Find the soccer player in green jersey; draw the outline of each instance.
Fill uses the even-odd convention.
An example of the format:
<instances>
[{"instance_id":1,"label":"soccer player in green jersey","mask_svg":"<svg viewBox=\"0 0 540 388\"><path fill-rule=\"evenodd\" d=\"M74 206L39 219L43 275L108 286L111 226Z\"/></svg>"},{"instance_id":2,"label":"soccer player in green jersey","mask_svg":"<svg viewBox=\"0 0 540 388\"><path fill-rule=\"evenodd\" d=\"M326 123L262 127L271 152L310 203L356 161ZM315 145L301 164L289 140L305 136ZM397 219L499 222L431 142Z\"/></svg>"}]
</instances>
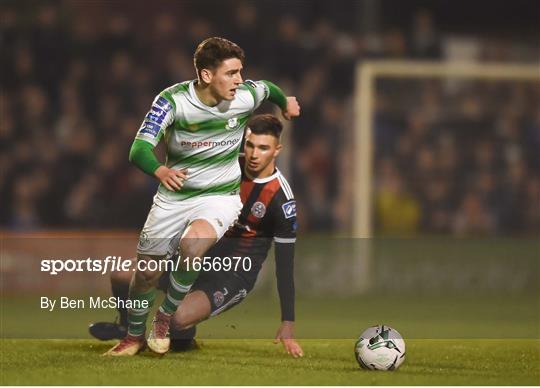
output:
<instances>
[{"instance_id":1,"label":"soccer player in green jersey","mask_svg":"<svg viewBox=\"0 0 540 388\"><path fill-rule=\"evenodd\" d=\"M146 319L155 297L157 283L162 271L142 270L148 263L170 257L178 248L180 252L180 266L171 272L167 294L154 319L147 343L152 351L162 354L168 351L171 342L168 335L170 318L199 275L193 268L193 262L201 257L221 237L237 217L242 207L239 195L241 173L238 157L245 126L250 116L267 99L281 108L284 118L289 119L300 115L300 107L295 97L286 97L279 87L267 81L243 81L241 73L244 60L244 52L239 46L223 38L213 37L201 42L193 55L197 79L176 84L162 91L155 99L138 132L130 151L130 161L146 173L156 177L161 182L141 234L137 250L138 267L131 281L129 296L131 300L146 301L147 308L130 310L128 314L128 333L122 341L105 354L115 356L136 354L145 346ZM166 143L167 159L163 166L152 151L162 138Z\"/></svg>"}]
</instances>

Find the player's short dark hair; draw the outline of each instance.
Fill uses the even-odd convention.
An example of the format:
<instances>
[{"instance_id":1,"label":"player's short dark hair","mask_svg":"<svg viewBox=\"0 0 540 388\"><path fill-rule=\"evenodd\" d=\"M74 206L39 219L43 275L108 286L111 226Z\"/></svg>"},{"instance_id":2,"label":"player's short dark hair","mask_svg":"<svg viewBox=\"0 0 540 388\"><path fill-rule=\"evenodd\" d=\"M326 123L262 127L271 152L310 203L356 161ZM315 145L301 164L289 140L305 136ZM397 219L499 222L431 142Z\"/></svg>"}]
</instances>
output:
<instances>
[{"instance_id":1,"label":"player's short dark hair","mask_svg":"<svg viewBox=\"0 0 540 388\"><path fill-rule=\"evenodd\" d=\"M194 55L194 65L198 76L200 76L200 71L203 69L207 69L214 70L225 60L232 58L238 58L243 64L245 58L244 51L236 44L226 39L219 37L211 37L200 43L196 49Z\"/></svg>"},{"instance_id":2,"label":"player's short dark hair","mask_svg":"<svg viewBox=\"0 0 540 388\"><path fill-rule=\"evenodd\" d=\"M258 135L263 134L267 134L271 135L275 137L279 140L283 127L281 121L275 116L271 114L260 114L252 117L248 122L247 126L251 131L254 134Z\"/></svg>"}]
</instances>

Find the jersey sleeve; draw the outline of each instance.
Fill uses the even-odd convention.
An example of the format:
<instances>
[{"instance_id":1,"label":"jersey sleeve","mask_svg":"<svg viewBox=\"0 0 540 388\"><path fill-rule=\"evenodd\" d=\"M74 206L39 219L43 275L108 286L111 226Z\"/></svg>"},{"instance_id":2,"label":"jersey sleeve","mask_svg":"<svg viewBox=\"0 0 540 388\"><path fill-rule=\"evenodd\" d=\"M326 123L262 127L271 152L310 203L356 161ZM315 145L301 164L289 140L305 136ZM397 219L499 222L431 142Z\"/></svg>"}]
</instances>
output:
<instances>
[{"instance_id":1,"label":"jersey sleeve","mask_svg":"<svg viewBox=\"0 0 540 388\"><path fill-rule=\"evenodd\" d=\"M294 254L296 238L297 221L296 220L296 203L287 182L282 180L280 191L275 195L271 204L270 209L272 216L273 231L275 244L275 254L277 287L280 301L281 315L282 321L295 321L295 297L294 274Z\"/></svg>"},{"instance_id":2,"label":"jersey sleeve","mask_svg":"<svg viewBox=\"0 0 540 388\"><path fill-rule=\"evenodd\" d=\"M155 172L161 165L153 151L154 146L150 143L137 139L135 139L131 147L129 155L129 161L135 165L144 172L149 175L153 176Z\"/></svg>"},{"instance_id":3,"label":"jersey sleeve","mask_svg":"<svg viewBox=\"0 0 540 388\"><path fill-rule=\"evenodd\" d=\"M287 187L279 191L272 200L271 209L272 215L273 235L275 243L295 243L296 239L297 220L296 217L296 202L287 184Z\"/></svg>"},{"instance_id":4,"label":"jersey sleeve","mask_svg":"<svg viewBox=\"0 0 540 388\"><path fill-rule=\"evenodd\" d=\"M165 132L166 129L174 122L175 112L175 105L174 101L168 92L164 91L155 98L149 111L145 117L137 133L136 138L138 140L146 141L154 146L156 146Z\"/></svg>"},{"instance_id":5,"label":"jersey sleeve","mask_svg":"<svg viewBox=\"0 0 540 388\"><path fill-rule=\"evenodd\" d=\"M252 96L254 100L254 105L253 110L257 109L266 99L278 106L282 110L286 109L287 105L287 100L286 96L282 90L276 85L269 81L264 80L258 81L246 80L243 85L248 89Z\"/></svg>"},{"instance_id":6,"label":"jersey sleeve","mask_svg":"<svg viewBox=\"0 0 540 388\"><path fill-rule=\"evenodd\" d=\"M245 80L244 84L251 94L254 100L254 105L253 110L257 109L270 95L270 91L268 87L264 81L259 81Z\"/></svg>"},{"instance_id":7,"label":"jersey sleeve","mask_svg":"<svg viewBox=\"0 0 540 388\"><path fill-rule=\"evenodd\" d=\"M294 254L295 244L287 243L275 243L275 253L276 273L277 287L280 301L281 315L281 321L295 321L295 295L294 272Z\"/></svg>"}]
</instances>

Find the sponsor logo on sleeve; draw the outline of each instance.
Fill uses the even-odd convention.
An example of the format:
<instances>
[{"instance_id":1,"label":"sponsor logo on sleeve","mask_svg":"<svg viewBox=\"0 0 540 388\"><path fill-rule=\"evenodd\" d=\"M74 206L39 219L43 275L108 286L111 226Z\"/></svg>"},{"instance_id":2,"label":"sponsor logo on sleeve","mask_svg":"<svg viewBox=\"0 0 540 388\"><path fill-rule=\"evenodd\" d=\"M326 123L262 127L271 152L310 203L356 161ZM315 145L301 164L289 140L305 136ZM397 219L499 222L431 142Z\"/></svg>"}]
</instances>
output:
<instances>
[{"instance_id":1,"label":"sponsor logo on sleeve","mask_svg":"<svg viewBox=\"0 0 540 388\"><path fill-rule=\"evenodd\" d=\"M156 101L156 103L155 104L160 107L166 112L170 111L173 107L171 103L163 97L160 96Z\"/></svg>"},{"instance_id":2,"label":"sponsor logo on sleeve","mask_svg":"<svg viewBox=\"0 0 540 388\"><path fill-rule=\"evenodd\" d=\"M167 113L167 112L158 107L154 105L148 113L145 118L146 121L150 121L161 125Z\"/></svg>"},{"instance_id":3,"label":"sponsor logo on sleeve","mask_svg":"<svg viewBox=\"0 0 540 388\"><path fill-rule=\"evenodd\" d=\"M145 118L139 132L141 134L146 134L152 137L157 137L167 114L172 110L173 106L164 98L160 96L154 102L150 110L145 117Z\"/></svg>"},{"instance_id":4,"label":"sponsor logo on sleeve","mask_svg":"<svg viewBox=\"0 0 540 388\"><path fill-rule=\"evenodd\" d=\"M156 138L161 128L160 125L149 121L144 121L140 129L139 133L142 134L146 134Z\"/></svg>"},{"instance_id":5,"label":"sponsor logo on sleeve","mask_svg":"<svg viewBox=\"0 0 540 388\"><path fill-rule=\"evenodd\" d=\"M296 202L297 201L293 200L282 205L282 209L285 217L286 219L291 218L296 216Z\"/></svg>"}]
</instances>

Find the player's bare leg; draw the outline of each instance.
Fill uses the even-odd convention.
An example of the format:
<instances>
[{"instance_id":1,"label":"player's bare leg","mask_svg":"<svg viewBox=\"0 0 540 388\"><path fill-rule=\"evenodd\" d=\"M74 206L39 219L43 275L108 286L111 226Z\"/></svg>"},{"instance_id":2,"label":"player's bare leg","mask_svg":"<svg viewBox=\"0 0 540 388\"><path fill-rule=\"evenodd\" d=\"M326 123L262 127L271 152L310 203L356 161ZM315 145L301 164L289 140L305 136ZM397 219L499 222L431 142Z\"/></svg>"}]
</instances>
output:
<instances>
[{"instance_id":1,"label":"player's bare leg","mask_svg":"<svg viewBox=\"0 0 540 388\"><path fill-rule=\"evenodd\" d=\"M145 341L144 337L145 331L145 326L149 311L155 298L156 285L161 275L161 271L155 271L141 270L142 266L138 266L137 270L132 277L129 292L129 296L132 301L138 300L146 306L140 309L130 309L128 313L128 332L126 337L118 344L103 355L111 356L133 356L145 348ZM139 255L137 260L147 262L151 260L160 260L164 257Z\"/></svg>"},{"instance_id":2,"label":"player's bare leg","mask_svg":"<svg viewBox=\"0 0 540 388\"><path fill-rule=\"evenodd\" d=\"M171 319L170 326L171 350L176 351L185 351L198 348L195 340L196 330L196 324L208 318L211 312L211 305L205 293L199 290L195 290L190 292L183 300L181 306L175 313Z\"/></svg>"},{"instance_id":3,"label":"player's bare leg","mask_svg":"<svg viewBox=\"0 0 540 388\"><path fill-rule=\"evenodd\" d=\"M170 282L166 297L155 317L153 321L152 328L147 341L149 349L159 354L164 354L169 350L170 346L169 329L171 317L175 312L179 304L184 298L197 278L199 272L193 270L193 265L195 261L200 259L209 248L214 245L217 239L217 235L213 226L207 220L199 219L194 221L187 227L182 236L180 242L181 261L177 271L172 271L170 277Z\"/></svg>"},{"instance_id":4,"label":"player's bare leg","mask_svg":"<svg viewBox=\"0 0 540 388\"><path fill-rule=\"evenodd\" d=\"M171 325L174 329L179 331L188 329L209 317L211 313L211 303L206 294L202 290L197 290L189 293L184 299L181 306L175 313L171 321Z\"/></svg>"}]
</instances>

